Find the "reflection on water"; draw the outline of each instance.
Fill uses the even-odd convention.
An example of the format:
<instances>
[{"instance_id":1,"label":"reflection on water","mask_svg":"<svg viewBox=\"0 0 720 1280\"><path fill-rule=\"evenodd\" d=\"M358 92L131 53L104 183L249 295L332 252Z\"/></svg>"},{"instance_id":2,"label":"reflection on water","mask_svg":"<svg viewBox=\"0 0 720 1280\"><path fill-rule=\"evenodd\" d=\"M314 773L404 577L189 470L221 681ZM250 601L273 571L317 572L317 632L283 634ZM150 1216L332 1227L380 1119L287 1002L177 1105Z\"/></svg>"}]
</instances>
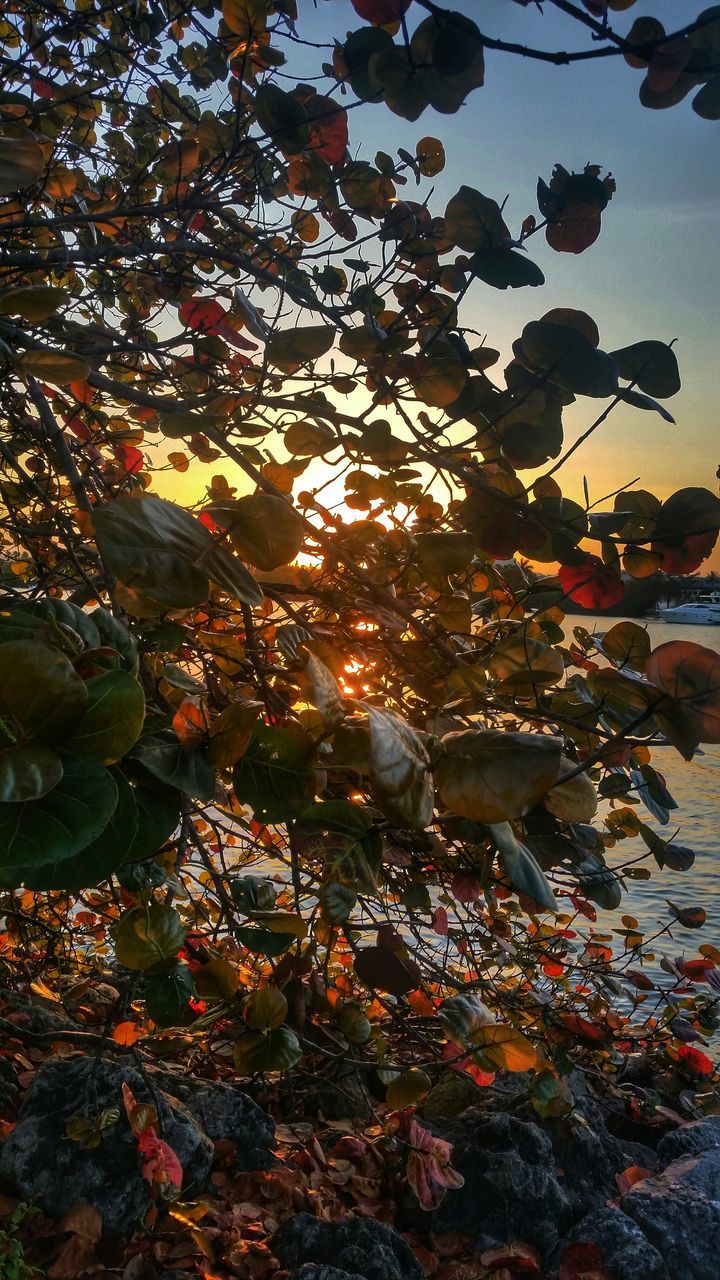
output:
<instances>
[{"instance_id":1,"label":"reflection on water","mask_svg":"<svg viewBox=\"0 0 720 1280\"><path fill-rule=\"evenodd\" d=\"M667 839L678 830L677 842L694 849L697 859L688 872L661 870L651 859L652 877L649 881L628 881L624 910L635 916L644 932L651 932L657 921L664 925L668 919L667 898L683 906L701 906L707 911L708 921L701 931L690 931L679 926L673 932L675 944L665 944L668 954L676 955L685 950L694 952L699 943L711 943L720 948L720 866L718 832L718 803L720 788L720 745L708 745L699 749L692 762L686 762L673 747L653 749L653 766L662 774L680 809L671 813L668 825L662 828L640 805L638 812L647 823ZM653 648L672 640L689 641L720 652L720 626L699 626L677 625L655 620L632 619L647 628ZM605 632L621 618L567 616L566 631L577 625L583 626L592 634ZM618 851L618 861L632 846L626 841ZM608 861L612 861L613 851L609 852Z\"/></svg>"}]
</instances>

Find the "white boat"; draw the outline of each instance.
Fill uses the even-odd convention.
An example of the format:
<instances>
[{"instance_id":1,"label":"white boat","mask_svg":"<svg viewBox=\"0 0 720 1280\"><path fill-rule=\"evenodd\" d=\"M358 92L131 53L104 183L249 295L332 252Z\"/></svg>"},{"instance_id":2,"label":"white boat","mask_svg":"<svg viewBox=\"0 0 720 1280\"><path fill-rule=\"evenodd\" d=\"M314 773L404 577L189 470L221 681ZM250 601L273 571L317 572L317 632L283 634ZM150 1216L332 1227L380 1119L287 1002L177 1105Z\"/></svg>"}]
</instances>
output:
<instances>
[{"instance_id":1,"label":"white boat","mask_svg":"<svg viewBox=\"0 0 720 1280\"><path fill-rule=\"evenodd\" d=\"M688 625L720 625L720 592L714 592L695 595L682 604L675 606L658 610L659 617L666 622Z\"/></svg>"}]
</instances>

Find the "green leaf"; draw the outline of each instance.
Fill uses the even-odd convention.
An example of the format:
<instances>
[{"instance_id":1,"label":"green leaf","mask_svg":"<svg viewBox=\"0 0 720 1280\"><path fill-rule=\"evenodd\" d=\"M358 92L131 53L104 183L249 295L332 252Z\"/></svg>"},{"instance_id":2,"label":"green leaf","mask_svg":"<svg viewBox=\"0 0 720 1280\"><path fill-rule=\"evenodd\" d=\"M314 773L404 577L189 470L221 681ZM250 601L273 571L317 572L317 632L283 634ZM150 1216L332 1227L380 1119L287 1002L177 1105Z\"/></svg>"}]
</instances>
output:
<instances>
[{"instance_id":1,"label":"green leaf","mask_svg":"<svg viewBox=\"0 0 720 1280\"><path fill-rule=\"evenodd\" d=\"M448 1038L461 1045L471 1042L480 1028L493 1022L493 1015L485 1004L475 994L460 994L443 999L438 1011L438 1018Z\"/></svg>"},{"instance_id":2,"label":"green leaf","mask_svg":"<svg viewBox=\"0 0 720 1280\"><path fill-rule=\"evenodd\" d=\"M50 285L28 285L7 289L0 293L0 315L18 316L31 323L40 323L56 313L64 305L70 301L66 289Z\"/></svg>"},{"instance_id":3,"label":"green leaf","mask_svg":"<svg viewBox=\"0 0 720 1280\"><path fill-rule=\"evenodd\" d=\"M426 1097L432 1087L432 1082L427 1073L419 1068L413 1067L399 1074L387 1087L386 1100L389 1107L394 1110L402 1110L417 1103Z\"/></svg>"},{"instance_id":4,"label":"green leaf","mask_svg":"<svg viewBox=\"0 0 720 1280\"><path fill-rule=\"evenodd\" d=\"M643 672L650 650L650 640L647 630L638 624L630 621L625 621L616 624L596 642L603 652L620 668L627 667L636 672Z\"/></svg>"},{"instance_id":5,"label":"green leaf","mask_svg":"<svg viewBox=\"0 0 720 1280\"><path fill-rule=\"evenodd\" d=\"M299 726L294 724L280 725L259 724L256 728L250 746L234 767L233 784L236 796L241 803L251 805L257 821L267 823L285 822L300 815L314 797L316 784L314 770L315 751L311 740Z\"/></svg>"},{"instance_id":6,"label":"green leaf","mask_svg":"<svg viewBox=\"0 0 720 1280\"><path fill-rule=\"evenodd\" d=\"M215 777L213 769L209 762L206 748L199 746L187 747L181 744L172 730L142 738L134 747L133 756L152 774L162 782L201 801L207 802L213 799L215 792Z\"/></svg>"},{"instance_id":7,"label":"green leaf","mask_svg":"<svg viewBox=\"0 0 720 1280\"><path fill-rule=\"evenodd\" d=\"M97 762L67 755L63 760L63 777L56 787L41 798L20 804L0 804L0 870L13 871L65 860L86 848L106 827L115 809L118 798L117 786L110 772Z\"/></svg>"},{"instance_id":8,"label":"green leaf","mask_svg":"<svg viewBox=\"0 0 720 1280\"><path fill-rule=\"evenodd\" d=\"M666 398L673 396L680 390L681 384L677 360L673 349L666 344L655 340L644 340L609 353L610 357L615 360L621 376L627 380L635 382L641 391L655 397Z\"/></svg>"},{"instance_id":9,"label":"green leaf","mask_svg":"<svg viewBox=\"0 0 720 1280\"><path fill-rule=\"evenodd\" d=\"M619 393L620 399L633 407L639 408L643 410L656 412L667 422L671 424L675 424L675 419L671 413L662 405L650 397L642 393L630 388L622 388Z\"/></svg>"},{"instance_id":10,"label":"green leaf","mask_svg":"<svg viewBox=\"0 0 720 1280\"><path fill-rule=\"evenodd\" d=\"M138 811L133 789L119 769L113 767L110 772L117 788L118 800L114 813L98 837L72 857L38 867L30 865L23 875L23 883L29 888L37 890L62 890L72 893L99 885L121 867L128 854L138 829Z\"/></svg>"},{"instance_id":11,"label":"green leaf","mask_svg":"<svg viewBox=\"0 0 720 1280\"><path fill-rule=\"evenodd\" d=\"M231 880L229 888L234 902L247 916L256 911L273 910L277 897L277 892L271 881L257 876L247 875Z\"/></svg>"},{"instance_id":12,"label":"green leaf","mask_svg":"<svg viewBox=\"0 0 720 1280\"><path fill-rule=\"evenodd\" d=\"M148 594L169 608L180 608L202 603L209 594L209 578L243 602L253 605L262 604L263 593L251 574L227 549L216 543L204 525L175 504L150 496L136 498L124 497L97 507L93 514L96 542L105 563L125 586Z\"/></svg>"},{"instance_id":13,"label":"green leaf","mask_svg":"<svg viewBox=\"0 0 720 1280\"><path fill-rule=\"evenodd\" d=\"M289 374L295 372L304 364L317 359L326 353L332 346L335 339L336 328L326 325L315 325L277 331L269 337L266 347L266 356L268 363Z\"/></svg>"},{"instance_id":14,"label":"green leaf","mask_svg":"<svg viewBox=\"0 0 720 1280\"><path fill-rule=\"evenodd\" d=\"M368 707L370 738L370 776L374 800L390 820L399 826L423 830L431 821L434 805L434 790L428 755L422 739L403 719L391 712Z\"/></svg>"},{"instance_id":15,"label":"green leaf","mask_svg":"<svg viewBox=\"0 0 720 1280\"><path fill-rule=\"evenodd\" d=\"M471 257L469 269L473 275L492 287L503 290L508 288L537 287L545 283L544 274L537 265L524 255L516 251L503 248L490 248L476 251Z\"/></svg>"},{"instance_id":16,"label":"green leaf","mask_svg":"<svg viewBox=\"0 0 720 1280\"><path fill-rule=\"evenodd\" d=\"M175 956L185 942L185 930L178 912L169 906L152 903L146 906L134 908L122 915L112 930L117 962L134 971L143 971L152 969L157 965Z\"/></svg>"},{"instance_id":17,"label":"green leaf","mask_svg":"<svg viewBox=\"0 0 720 1280\"><path fill-rule=\"evenodd\" d=\"M415 540L419 559L427 572L439 575L447 575L462 572L472 561L475 551L475 543L471 534L459 532L430 532L417 535Z\"/></svg>"},{"instance_id":18,"label":"green leaf","mask_svg":"<svg viewBox=\"0 0 720 1280\"><path fill-rule=\"evenodd\" d=\"M266 81L257 90L255 97L255 111L257 121L264 133L268 134L280 149L287 155L294 155L308 147L310 138L308 118L305 110L297 100L274 84Z\"/></svg>"},{"instance_id":19,"label":"green leaf","mask_svg":"<svg viewBox=\"0 0 720 1280\"><path fill-rule=\"evenodd\" d=\"M372 1026L361 1005L356 1001L349 1001L342 1004L337 1015L337 1026L344 1038L351 1044L366 1044L372 1034Z\"/></svg>"},{"instance_id":20,"label":"green leaf","mask_svg":"<svg viewBox=\"0 0 720 1280\"><path fill-rule=\"evenodd\" d=\"M500 208L495 200L485 196L472 187L463 185L448 203L445 212L445 235L459 248L470 253L496 246L510 240L510 233L503 219Z\"/></svg>"},{"instance_id":21,"label":"green leaf","mask_svg":"<svg viewBox=\"0 0 720 1280\"><path fill-rule=\"evenodd\" d=\"M498 850L502 867L515 888L528 896L542 908L557 913L558 905L553 892L548 881L532 853L517 840L509 823L504 822L499 824L489 824L489 829Z\"/></svg>"},{"instance_id":22,"label":"green leaf","mask_svg":"<svg viewBox=\"0 0 720 1280\"><path fill-rule=\"evenodd\" d=\"M174 833L180 821L182 797L180 792L175 788L164 786L153 777L148 779L148 784L140 783L133 788L138 817L138 828L127 853L127 862L130 863L156 853Z\"/></svg>"},{"instance_id":23,"label":"green leaf","mask_svg":"<svg viewBox=\"0 0 720 1280\"><path fill-rule=\"evenodd\" d=\"M151 975L148 979L145 988L145 1006L147 1014L158 1027L165 1027L183 1025L189 1010L189 1001L194 993L194 982L192 972L186 962L180 961L169 971Z\"/></svg>"},{"instance_id":24,"label":"green leaf","mask_svg":"<svg viewBox=\"0 0 720 1280\"><path fill-rule=\"evenodd\" d=\"M61 780L63 773L62 759L58 753L50 748L37 745L26 745L0 750L0 802L16 803L37 799L52 790Z\"/></svg>"},{"instance_id":25,"label":"green leaf","mask_svg":"<svg viewBox=\"0 0 720 1280\"><path fill-rule=\"evenodd\" d=\"M323 865L323 874L328 881L334 881L355 893L373 894L377 887L377 877L382 858L383 847L381 835L374 828L370 812L349 801L333 800L311 806L303 813L296 829L296 836L304 856L321 858Z\"/></svg>"},{"instance_id":26,"label":"green leaf","mask_svg":"<svg viewBox=\"0 0 720 1280\"><path fill-rule=\"evenodd\" d=\"M467 730L446 735L442 742L442 755L435 771L436 782L442 802L461 816L485 823L496 823L519 818L541 800L555 784L560 766L561 740L555 736L497 730Z\"/></svg>"},{"instance_id":27,"label":"green leaf","mask_svg":"<svg viewBox=\"0 0 720 1280\"><path fill-rule=\"evenodd\" d=\"M235 936L238 941L251 952L273 958L284 953L297 941L295 933L276 932L266 929L246 925L236 927Z\"/></svg>"},{"instance_id":28,"label":"green leaf","mask_svg":"<svg viewBox=\"0 0 720 1280\"><path fill-rule=\"evenodd\" d=\"M720 75L715 75L703 86L693 100L692 107L696 114L705 120L714 121L720 120Z\"/></svg>"},{"instance_id":29,"label":"green leaf","mask_svg":"<svg viewBox=\"0 0 720 1280\"><path fill-rule=\"evenodd\" d=\"M88 702L87 688L66 656L44 643L19 640L0 645L0 742L11 743L28 737L39 743L51 745L61 741L82 715Z\"/></svg>"},{"instance_id":30,"label":"green leaf","mask_svg":"<svg viewBox=\"0 0 720 1280\"><path fill-rule=\"evenodd\" d=\"M123 757L137 741L143 726L145 711L145 699L141 685L127 672L117 670L96 676L87 681L88 705L75 731L69 739L67 749L77 754L98 759L107 764L113 763Z\"/></svg>"},{"instance_id":31,"label":"green leaf","mask_svg":"<svg viewBox=\"0 0 720 1280\"><path fill-rule=\"evenodd\" d=\"M216 523L229 532L232 544L242 557L260 570L268 572L292 562L301 548L305 533L303 518L290 502L276 496L259 493L235 500L211 504L209 511Z\"/></svg>"},{"instance_id":32,"label":"green leaf","mask_svg":"<svg viewBox=\"0 0 720 1280\"><path fill-rule=\"evenodd\" d=\"M287 1071L301 1059L302 1051L296 1034L287 1027L278 1027L265 1032L249 1032L236 1042L234 1048L235 1069L242 1075L252 1075L256 1073Z\"/></svg>"},{"instance_id":33,"label":"green leaf","mask_svg":"<svg viewBox=\"0 0 720 1280\"><path fill-rule=\"evenodd\" d=\"M533 366L547 373L552 381L575 394L603 398L616 394L618 387L618 365L613 357L595 348L581 330L573 326L536 320L526 325L522 332L520 343L523 357Z\"/></svg>"},{"instance_id":34,"label":"green leaf","mask_svg":"<svg viewBox=\"0 0 720 1280\"><path fill-rule=\"evenodd\" d=\"M333 925L343 924L349 919L358 899L353 889L336 881L327 881L321 886L318 894L322 918L327 923Z\"/></svg>"},{"instance_id":35,"label":"green leaf","mask_svg":"<svg viewBox=\"0 0 720 1280\"><path fill-rule=\"evenodd\" d=\"M534 1076L530 1086L530 1098L533 1108L542 1119L563 1119L572 1112L574 1105L574 1099L573 1094L567 1082L562 1076L558 1076L551 1070L545 1070Z\"/></svg>"},{"instance_id":36,"label":"green leaf","mask_svg":"<svg viewBox=\"0 0 720 1280\"><path fill-rule=\"evenodd\" d=\"M244 1019L249 1029L263 1031L279 1027L283 1024L288 1012L288 1001L278 988L266 985L259 988L251 994L244 1008Z\"/></svg>"}]
</instances>

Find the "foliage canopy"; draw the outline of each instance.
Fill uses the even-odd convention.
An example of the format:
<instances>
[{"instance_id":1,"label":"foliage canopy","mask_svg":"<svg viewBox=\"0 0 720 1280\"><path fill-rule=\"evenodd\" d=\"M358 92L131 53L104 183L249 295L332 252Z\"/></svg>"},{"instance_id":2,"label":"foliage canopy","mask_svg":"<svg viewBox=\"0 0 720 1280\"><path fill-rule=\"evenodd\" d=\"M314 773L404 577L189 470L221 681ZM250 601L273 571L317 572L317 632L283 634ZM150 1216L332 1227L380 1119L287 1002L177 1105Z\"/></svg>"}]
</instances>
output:
<instances>
[{"instance_id":1,"label":"foliage canopy","mask_svg":"<svg viewBox=\"0 0 720 1280\"><path fill-rule=\"evenodd\" d=\"M431 0L354 0L355 29L318 54L312 83L297 83L292 62L304 28L294 0L131 1L16 0L0 22L0 359L2 363L0 692L0 883L3 887L2 963L50 981L77 970L92 977L114 957L126 970L135 1032L162 1053L207 1044L241 1076L332 1059L343 1046L383 1071L398 1108L415 1103L447 1056L480 1081L496 1069L560 1071L571 1055L598 1054L610 1070L625 1045L642 1038L679 1063L678 1005L644 1016L653 946L624 914L617 957L592 922L620 905L626 878L647 876L646 861L686 870L693 854L656 833L676 806L652 760L658 742L691 759L701 743L720 742L720 657L693 643L650 644L642 626L622 621L600 638L562 628L567 604L603 609L622 600L623 578L696 571L717 542L720 500L710 489L683 489L664 501L643 490L619 489L608 511L565 498L555 476L565 456L563 409L588 399L594 431L619 403L662 417L681 383L674 349L651 335L605 351L591 315L567 308L543 312L534 291L508 366L491 377L500 355L462 321L468 293L540 288L544 276L527 251L540 233L555 252L581 254L596 241L616 187L597 165L556 169L537 185L538 214L514 226L510 209L465 183L436 210L429 185L445 164L445 142L429 135L394 156L349 142L357 102L415 121L429 108L450 116L482 88L485 58L516 54L552 62L615 55L643 73L642 105L671 108L690 92L697 115L718 118L720 7L671 34L651 17L611 24L629 0L547 0L588 33L588 48L571 55L507 46ZM185 506L157 495L155 484L209 466L204 497ZM709 1028L711 999L689 995L687 1020ZM695 929L701 916L673 908L673 923Z\"/></svg>"}]
</instances>

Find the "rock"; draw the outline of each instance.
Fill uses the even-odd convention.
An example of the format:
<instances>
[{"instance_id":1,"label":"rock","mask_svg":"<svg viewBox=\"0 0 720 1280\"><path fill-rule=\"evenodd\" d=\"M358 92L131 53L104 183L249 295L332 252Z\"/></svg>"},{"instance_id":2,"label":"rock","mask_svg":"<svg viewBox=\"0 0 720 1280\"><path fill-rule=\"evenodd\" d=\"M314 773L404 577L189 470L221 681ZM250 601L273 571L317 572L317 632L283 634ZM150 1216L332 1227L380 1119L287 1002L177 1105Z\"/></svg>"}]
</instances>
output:
<instances>
[{"instance_id":1,"label":"rock","mask_svg":"<svg viewBox=\"0 0 720 1280\"><path fill-rule=\"evenodd\" d=\"M364 1280L357 1272L352 1274L334 1267L309 1263L292 1272L287 1280Z\"/></svg>"},{"instance_id":2,"label":"rock","mask_svg":"<svg viewBox=\"0 0 720 1280\"><path fill-rule=\"evenodd\" d=\"M682 1156L696 1154L720 1147L720 1116L710 1116L698 1121L689 1123L665 1135L658 1144L657 1153L659 1165L663 1167Z\"/></svg>"},{"instance_id":3,"label":"rock","mask_svg":"<svg viewBox=\"0 0 720 1280\"><path fill-rule=\"evenodd\" d=\"M345 1280L342 1272L348 1273L353 1280L421 1280L421 1269L410 1248L394 1228L369 1218L355 1217L332 1223L322 1222L306 1213L301 1213L282 1224L272 1239L272 1250L285 1268L299 1267L304 1263L324 1264L330 1268L330 1275L323 1272L301 1276L301 1280Z\"/></svg>"},{"instance_id":4,"label":"rock","mask_svg":"<svg viewBox=\"0 0 720 1280\"><path fill-rule=\"evenodd\" d=\"M672 1280L660 1253L649 1241L637 1224L617 1208L603 1208L594 1212L577 1223L558 1251L558 1258L562 1258L562 1253L567 1246L574 1243L588 1243L596 1245L600 1249L606 1269L612 1280Z\"/></svg>"},{"instance_id":5,"label":"rock","mask_svg":"<svg viewBox=\"0 0 720 1280\"><path fill-rule=\"evenodd\" d=\"M465 1178L465 1186L449 1195L433 1216L433 1230L475 1233L481 1246L522 1241L547 1252L557 1243L559 1233L571 1224L570 1202L559 1182L555 1170L555 1157L550 1140L537 1124L502 1113L488 1115L479 1108L474 1108L444 1127L441 1134L453 1144L453 1165Z\"/></svg>"},{"instance_id":6,"label":"rock","mask_svg":"<svg viewBox=\"0 0 720 1280\"><path fill-rule=\"evenodd\" d=\"M193 1078L168 1070L150 1068L149 1077L166 1093L182 1102L201 1128L213 1141L230 1140L238 1152L232 1166L239 1172L269 1169L275 1162L273 1150L276 1129L269 1116L240 1089L232 1085Z\"/></svg>"},{"instance_id":7,"label":"rock","mask_svg":"<svg viewBox=\"0 0 720 1280\"><path fill-rule=\"evenodd\" d=\"M184 1172L184 1191L200 1190L207 1177L213 1157L212 1143L182 1104L162 1093L153 1094L138 1071L113 1060L82 1058L48 1060L36 1075L23 1101L17 1126L8 1137L0 1155L0 1175L17 1190L23 1199L37 1204L48 1217L59 1218L74 1205L81 1202L92 1205L102 1213L104 1230L110 1236L129 1236L140 1225L152 1203L146 1183L141 1176L137 1148L123 1109L121 1087L125 1081L138 1102L152 1103L158 1113L160 1134L177 1155ZM74 1117L84 1117L93 1122L111 1107L121 1110L117 1122L106 1129L99 1144L92 1149L68 1137L65 1124Z\"/></svg>"},{"instance_id":8,"label":"rock","mask_svg":"<svg viewBox=\"0 0 720 1280\"><path fill-rule=\"evenodd\" d=\"M4 1003L12 1007L16 1012L24 1015L23 1020L17 1024L22 1029L32 1033L71 1031L77 1031L82 1029L77 1022L71 1019L61 1004L39 997L31 997L11 989L3 989L0 994Z\"/></svg>"},{"instance_id":9,"label":"rock","mask_svg":"<svg viewBox=\"0 0 720 1280\"><path fill-rule=\"evenodd\" d=\"M593 1128L576 1117L563 1121L548 1121L542 1127L551 1140L556 1162L559 1182L569 1202L572 1221L605 1207L606 1201L618 1195L616 1176L634 1164L653 1171L656 1165L656 1156L654 1151L637 1143L618 1140L608 1133L600 1115L593 1115Z\"/></svg>"},{"instance_id":10,"label":"rock","mask_svg":"<svg viewBox=\"0 0 720 1280\"><path fill-rule=\"evenodd\" d=\"M317 1076L303 1075L293 1081L293 1088L303 1093L306 1113L322 1117L326 1120L358 1119L366 1120L372 1112L373 1103L367 1088L358 1071L353 1068L345 1068L331 1077L323 1078Z\"/></svg>"},{"instance_id":11,"label":"rock","mask_svg":"<svg viewBox=\"0 0 720 1280\"><path fill-rule=\"evenodd\" d=\"M648 1240L665 1260L670 1280L717 1280L720 1253L720 1153L711 1149L697 1158L686 1157L673 1163L662 1173L638 1184L622 1198L621 1208L640 1228Z\"/></svg>"}]
</instances>

